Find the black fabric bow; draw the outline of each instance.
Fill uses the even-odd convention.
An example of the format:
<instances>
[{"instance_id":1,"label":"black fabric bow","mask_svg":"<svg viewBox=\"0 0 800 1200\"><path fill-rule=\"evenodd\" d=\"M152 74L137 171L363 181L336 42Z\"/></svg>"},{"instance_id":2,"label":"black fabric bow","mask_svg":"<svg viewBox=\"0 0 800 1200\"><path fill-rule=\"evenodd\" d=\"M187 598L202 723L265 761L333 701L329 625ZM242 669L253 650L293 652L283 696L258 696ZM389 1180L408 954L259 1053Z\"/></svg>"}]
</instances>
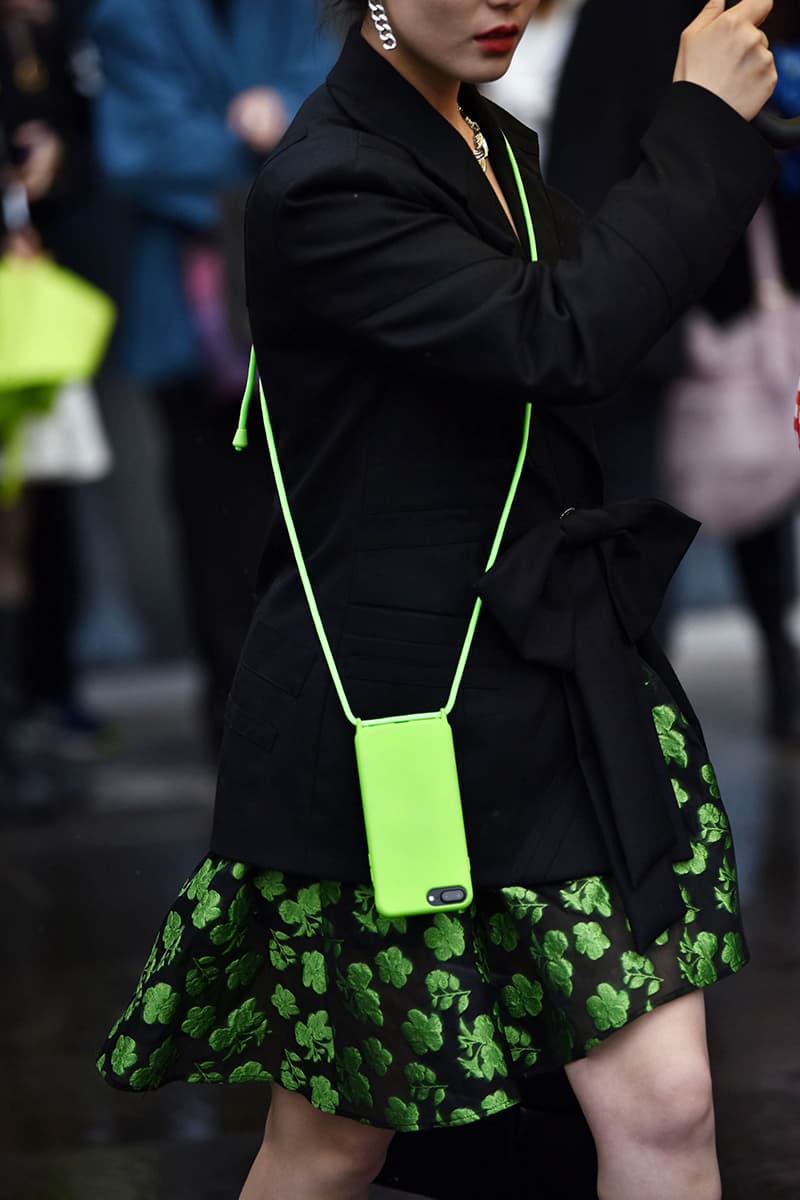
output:
<instances>
[{"instance_id":1,"label":"black fabric bow","mask_svg":"<svg viewBox=\"0 0 800 1200\"><path fill-rule=\"evenodd\" d=\"M648 703L639 646L656 620L667 585L697 532L698 523L660 500L628 501L599 509L568 510L560 519L540 523L502 554L477 587L486 607L508 635L524 659L564 671L566 691L580 759L638 949L643 949L684 913L672 862L688 856L688 841L677 808Z\"/></svg>"}]
</instances>

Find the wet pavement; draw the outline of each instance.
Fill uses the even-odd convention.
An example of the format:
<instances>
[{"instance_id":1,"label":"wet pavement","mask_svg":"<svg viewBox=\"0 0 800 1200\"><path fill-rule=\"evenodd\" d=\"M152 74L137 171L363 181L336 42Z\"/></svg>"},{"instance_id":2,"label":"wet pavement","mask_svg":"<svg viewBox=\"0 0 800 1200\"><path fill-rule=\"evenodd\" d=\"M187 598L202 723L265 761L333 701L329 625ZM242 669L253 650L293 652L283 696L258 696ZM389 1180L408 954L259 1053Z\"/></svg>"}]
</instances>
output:
<instances>
[{"instance_id":1,"label":"wet pavement","mask_svg":"<svg viewBox=\"0 0 800 1200\"><path fill-rule=\"evenodd\" d=\"M118 672L89 681L89 695L126 730L118 754L89 769L77 768L73 798L59 819L36 828L5 822L0 829L0 903L2 907L0 1027L0 1200L235 1200L258 1140L267 1097L259 1085L220 1088L176 1085L138 1098L110 1090L92 1067L98 1043L130 993L158 923L182 881L206 849L212 790L211 775L198 757L193 707L195 681L189 668L171 670ZM710 990L709 1002L726 1200L796 1200L800 1195L800 919L800 753L774 754L757 733L760 701L753 641L746 624L735 614L694 618L683 625L675 659L704 722L734 827L753 964L741 977ZM389 1174L410 1189L440 1198L526 1197L530 1200L590 1200L594 1191L583 1183L591 1154L582 1123L555 1081L530 1101L541 1110L501 1125L496 1117L457 1139L447 1133L401 1147ZM379 1189L382 1200L402 1194Z\"/></svg>"}]
</instances>

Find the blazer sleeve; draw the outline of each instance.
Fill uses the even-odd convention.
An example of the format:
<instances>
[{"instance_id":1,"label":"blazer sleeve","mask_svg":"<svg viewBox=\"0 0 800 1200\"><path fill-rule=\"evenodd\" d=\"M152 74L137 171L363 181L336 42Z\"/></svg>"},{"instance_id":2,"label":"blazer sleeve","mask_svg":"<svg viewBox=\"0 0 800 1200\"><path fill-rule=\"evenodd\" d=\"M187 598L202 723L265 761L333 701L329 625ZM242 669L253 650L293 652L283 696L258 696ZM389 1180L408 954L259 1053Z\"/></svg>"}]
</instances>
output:
<instances>
[{"instance_id":1,"label":"blazer sleeve","mask_svg":"<svg viewBox=\"0 0 800 1200\"><path fill-rule=\"evenodd\" d=\"M264 285L287 287L309 319L319 321L355 347L396 361L404 370L505 396L529 399L532 389L549 401L585 402L613 392L679 315L705 291L751 218L775 175L775 156L758 133L716 96L689 83L671 87L643 143L643 162L631 180L615 188L597 216L585 228L575 255L553 266L504 255L472 233L451 213L435 209L407 160L356 150L349 164L333 161L298 179L288 151L284 171L279 160L262 174L248 206L248 302L256 322Z\"/></svg>"}]
</instances>

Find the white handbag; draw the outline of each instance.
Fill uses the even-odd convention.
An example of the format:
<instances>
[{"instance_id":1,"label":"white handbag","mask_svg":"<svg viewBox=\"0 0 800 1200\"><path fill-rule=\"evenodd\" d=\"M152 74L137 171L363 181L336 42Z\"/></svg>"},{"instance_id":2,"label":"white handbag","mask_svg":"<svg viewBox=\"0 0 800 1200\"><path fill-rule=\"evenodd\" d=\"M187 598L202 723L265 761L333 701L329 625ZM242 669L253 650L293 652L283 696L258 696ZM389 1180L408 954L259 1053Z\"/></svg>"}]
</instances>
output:
<instances>
[{"instance_id":1,"label":"white handbag","mask_svg":"<svg viewBox=\"0 0 800 1200\"><path fill-rule=\"evenodd\" d=\"M789 507L800 492L800 457L793 429L800 358L800 303L784 284L772 211L765 201L753 221L747 235L755 288L754 306L724 327L698 311L687 317L688 373L672 387L667 401L665 439L665 475L670 498L679 507L702 522L707 529L720 536L743 535L757 530Z\"/></svg>"},{"instance_id":2,"label":"white handbag","mask_svg":"<svg viewBox=\"0 0 800 1200\"><path fill-rule=\"evenodd\" d=\"M17 470L21 483L61 482L74 484L93 482L109 474L113 461L111 449L103 427L94 390L89 382L71 382L59 387L52 409L44 414L27 418L22 425ZM4 462L0 454L0 482L3 478Z\"/></svg>"}]
</instances>

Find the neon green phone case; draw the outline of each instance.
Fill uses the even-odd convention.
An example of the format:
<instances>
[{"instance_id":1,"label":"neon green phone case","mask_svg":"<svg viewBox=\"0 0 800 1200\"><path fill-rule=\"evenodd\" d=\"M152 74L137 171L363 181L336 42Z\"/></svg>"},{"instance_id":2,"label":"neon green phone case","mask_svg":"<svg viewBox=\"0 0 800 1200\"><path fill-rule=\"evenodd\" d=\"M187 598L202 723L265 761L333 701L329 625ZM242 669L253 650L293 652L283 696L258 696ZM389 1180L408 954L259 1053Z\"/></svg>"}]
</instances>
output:
<instances>
[{"instance_id":1,"label":"neon green phone case","mask_svg":"<svg viewBox=\"0 0 800 1200\"><path fill-rule=\"evenodd\" d=\"M384 916L392 918L441 911L461 911L472 903L473 893L452 732L445 712L357 724L355 742L376 908Z\"/></svg>"}]
</instances>

